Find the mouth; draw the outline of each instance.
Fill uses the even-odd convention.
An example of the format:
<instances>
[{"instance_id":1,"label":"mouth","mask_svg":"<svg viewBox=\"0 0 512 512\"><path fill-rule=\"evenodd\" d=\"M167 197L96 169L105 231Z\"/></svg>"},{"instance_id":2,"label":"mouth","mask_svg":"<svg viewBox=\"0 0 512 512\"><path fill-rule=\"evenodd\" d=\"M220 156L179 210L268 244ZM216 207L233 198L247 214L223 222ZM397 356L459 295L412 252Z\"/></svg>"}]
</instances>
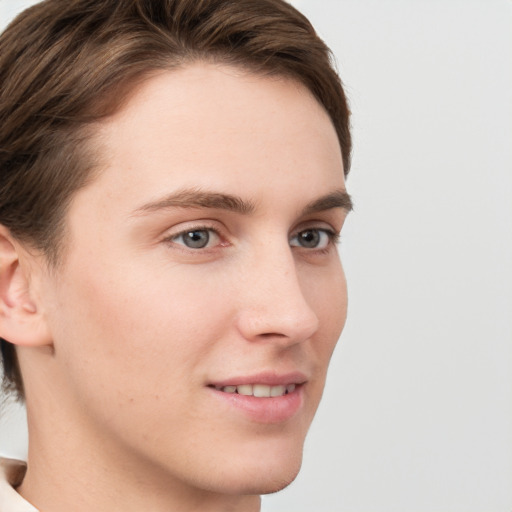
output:
<instances>
[{"instance_id":1,"label":"mouth","mask_svg":"<svg viewBox=\"0 0 512 512\"><path fill-rule=\"evenodd\" d=\"M273 424L285 422L291 419L303 409L305 398L304 389L309 379L302 373L294 372L284 375L277 375L271 372L264 372L257 375L231 378L226 380L209 383L206 387L212 391L212 396L228 414L239 414L253 422L261 424Z\"/></svg>"},{"instance_id":2,"label":"mouth","mask_svg":"<svg viewBox=\"0 0 512 512\"><path fill-rule=\"evenodd\" d=\"M299 384L292 383L290 384L273 386L265 384L247 384L235 385L215 386L213 385L209 386L219 391L230 394L236 394L246 396L251 396L261 398L270 398L281 397L294 392Z\"/></svg>"}]
</instances>

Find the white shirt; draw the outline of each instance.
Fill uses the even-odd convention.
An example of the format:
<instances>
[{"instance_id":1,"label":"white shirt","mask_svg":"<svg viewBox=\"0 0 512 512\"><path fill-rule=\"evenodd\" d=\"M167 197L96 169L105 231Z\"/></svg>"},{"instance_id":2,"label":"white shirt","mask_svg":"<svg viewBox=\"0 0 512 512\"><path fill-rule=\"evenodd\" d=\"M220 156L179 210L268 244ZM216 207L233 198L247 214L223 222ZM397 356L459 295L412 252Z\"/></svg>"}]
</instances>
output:
<instances>
[{"instance_id":1,"label":"white shirt","mask_svg":"<svg viewBox=\"0 0 512 512\"><path fill-rule=\"evenodd\" d=\"M37 512L39 511L21 497L13 488L17 486L22 482L26 469L26 463L12 459L0 458L0 512Z\"/></svg>"}]
</instances>

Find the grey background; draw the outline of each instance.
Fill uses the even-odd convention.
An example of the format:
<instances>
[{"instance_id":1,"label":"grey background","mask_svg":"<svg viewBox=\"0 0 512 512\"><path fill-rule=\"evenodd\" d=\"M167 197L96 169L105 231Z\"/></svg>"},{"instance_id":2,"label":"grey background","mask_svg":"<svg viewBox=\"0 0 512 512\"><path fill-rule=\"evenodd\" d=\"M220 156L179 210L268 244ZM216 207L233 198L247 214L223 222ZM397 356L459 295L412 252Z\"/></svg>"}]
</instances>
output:
<instances>
[{"instance_id":1,"label":"grey background","mask_svg":"<svg viewBox=\"0 0 512 512\"><path fill-rule=\"evenodd\" d=\"M325 396L307 443L303 470L295 483L279 494L264 498L263 512L510 512L512 508L512 35L512 2L508 0L304 0L294 2L312 21L334 51L352 104L355 145L354 162L348 185L357 205L342 239L341 251L349 281L350 300L349 321L333 360ZM12 409L0 419L0 453L21 457L27 452L23 411ZM0 26L4 24L29 1L0 0Z\"/></svg>"}]
</instances>

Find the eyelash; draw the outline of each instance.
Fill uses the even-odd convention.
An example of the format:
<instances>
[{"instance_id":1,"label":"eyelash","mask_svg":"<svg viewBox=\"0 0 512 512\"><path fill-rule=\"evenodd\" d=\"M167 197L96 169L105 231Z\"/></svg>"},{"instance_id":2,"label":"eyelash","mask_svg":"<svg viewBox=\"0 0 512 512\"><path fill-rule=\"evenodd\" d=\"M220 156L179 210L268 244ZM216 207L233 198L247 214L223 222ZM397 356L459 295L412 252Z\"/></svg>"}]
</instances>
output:
<instances>
[{"instance_id":1,"label":"eyelash","mask_svg":"<svg viewBox=\"0 0 512 512\"><path fill-rule=\"evenodd\" d=\"M336 245L339 241L339 234L332 230L325 228L311 227L309 228L303 229L297 232L294 236L290 238L290 245L293 247L297 247L302 248L308 250L313 250L322 253L327 251L331 245ZM296 239L301 235L308 233L315 233L319 235L321 240L322 235L326 236L327 238L325 246L320 248L318 246L312 247L306 247L298 244L296 245L291 242Z\"/></svg>"},{"instance_id":2,"label":"eyelash","mask_svg":"<svg viewBox=\"0 0 512 512\"><path fill-rule=\"evenodd\" d=\"M175 234L170 235L163 240L166 243L170 244L174 244L182 246L182 250L192 252L207 251L215 248L206 247L202 247L196 248L189 247L184 243L177 243L176 241L182 237L190 233L198 232L202 232L213 233L221 241L216 245L228 245L228 243L222 243L222 237L218 230L212 226L204 225L197 226L192 226ZM207 242L209 243L210 234Z\"/></svg>"},{"instance_id":3,"label":"eyelash","mask_svg":"<svg viewBox=\"0 0 512 512\"><path fill-rule=\"evenodd\" d=\"M193 226L190 228L166 237L163 241L170 244L176 244L183 247L183 250L194 252L205 251L211 250L218 246L229 245L229 243L222 243L222 236L216 228L204 224L199 226ZM334 230L326 228L313 227L302 229L292 236L289 240L291 247L296 247L321 253L328 251L330 246L338 244L340 237ZM322 235L327 236L326 244L323 248L313 247L305 247L299 244L291 243L300 235L308 232L316 232L320 237L320 241ZM205 232L209 234L204 247L190 247L183 241L183 237L187 234ZM211 232L221 241L213 247L206 247L210 242ZM176 243L181 237L183 243Z\"/></svg>"}]
</instances>

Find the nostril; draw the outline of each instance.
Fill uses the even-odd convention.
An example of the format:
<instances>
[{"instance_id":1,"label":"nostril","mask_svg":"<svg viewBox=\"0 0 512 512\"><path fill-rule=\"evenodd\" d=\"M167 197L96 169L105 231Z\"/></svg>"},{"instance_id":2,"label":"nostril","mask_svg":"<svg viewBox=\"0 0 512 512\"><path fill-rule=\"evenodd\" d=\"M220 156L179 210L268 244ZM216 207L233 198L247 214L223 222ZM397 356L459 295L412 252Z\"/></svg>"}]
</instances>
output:
<instances>
[{"instance_id":1,"label":"nostril","mask_svg":"<svg viewBox=\"0 0 512 512\"><path fill-rule=\"evenodd\" d=\"M263 333L259 334L259 336L265 339L268 338L286 338L288 337L284 334L280 333L274 333L270 332L268 333Z\"/></svg>"}]
</instances>

